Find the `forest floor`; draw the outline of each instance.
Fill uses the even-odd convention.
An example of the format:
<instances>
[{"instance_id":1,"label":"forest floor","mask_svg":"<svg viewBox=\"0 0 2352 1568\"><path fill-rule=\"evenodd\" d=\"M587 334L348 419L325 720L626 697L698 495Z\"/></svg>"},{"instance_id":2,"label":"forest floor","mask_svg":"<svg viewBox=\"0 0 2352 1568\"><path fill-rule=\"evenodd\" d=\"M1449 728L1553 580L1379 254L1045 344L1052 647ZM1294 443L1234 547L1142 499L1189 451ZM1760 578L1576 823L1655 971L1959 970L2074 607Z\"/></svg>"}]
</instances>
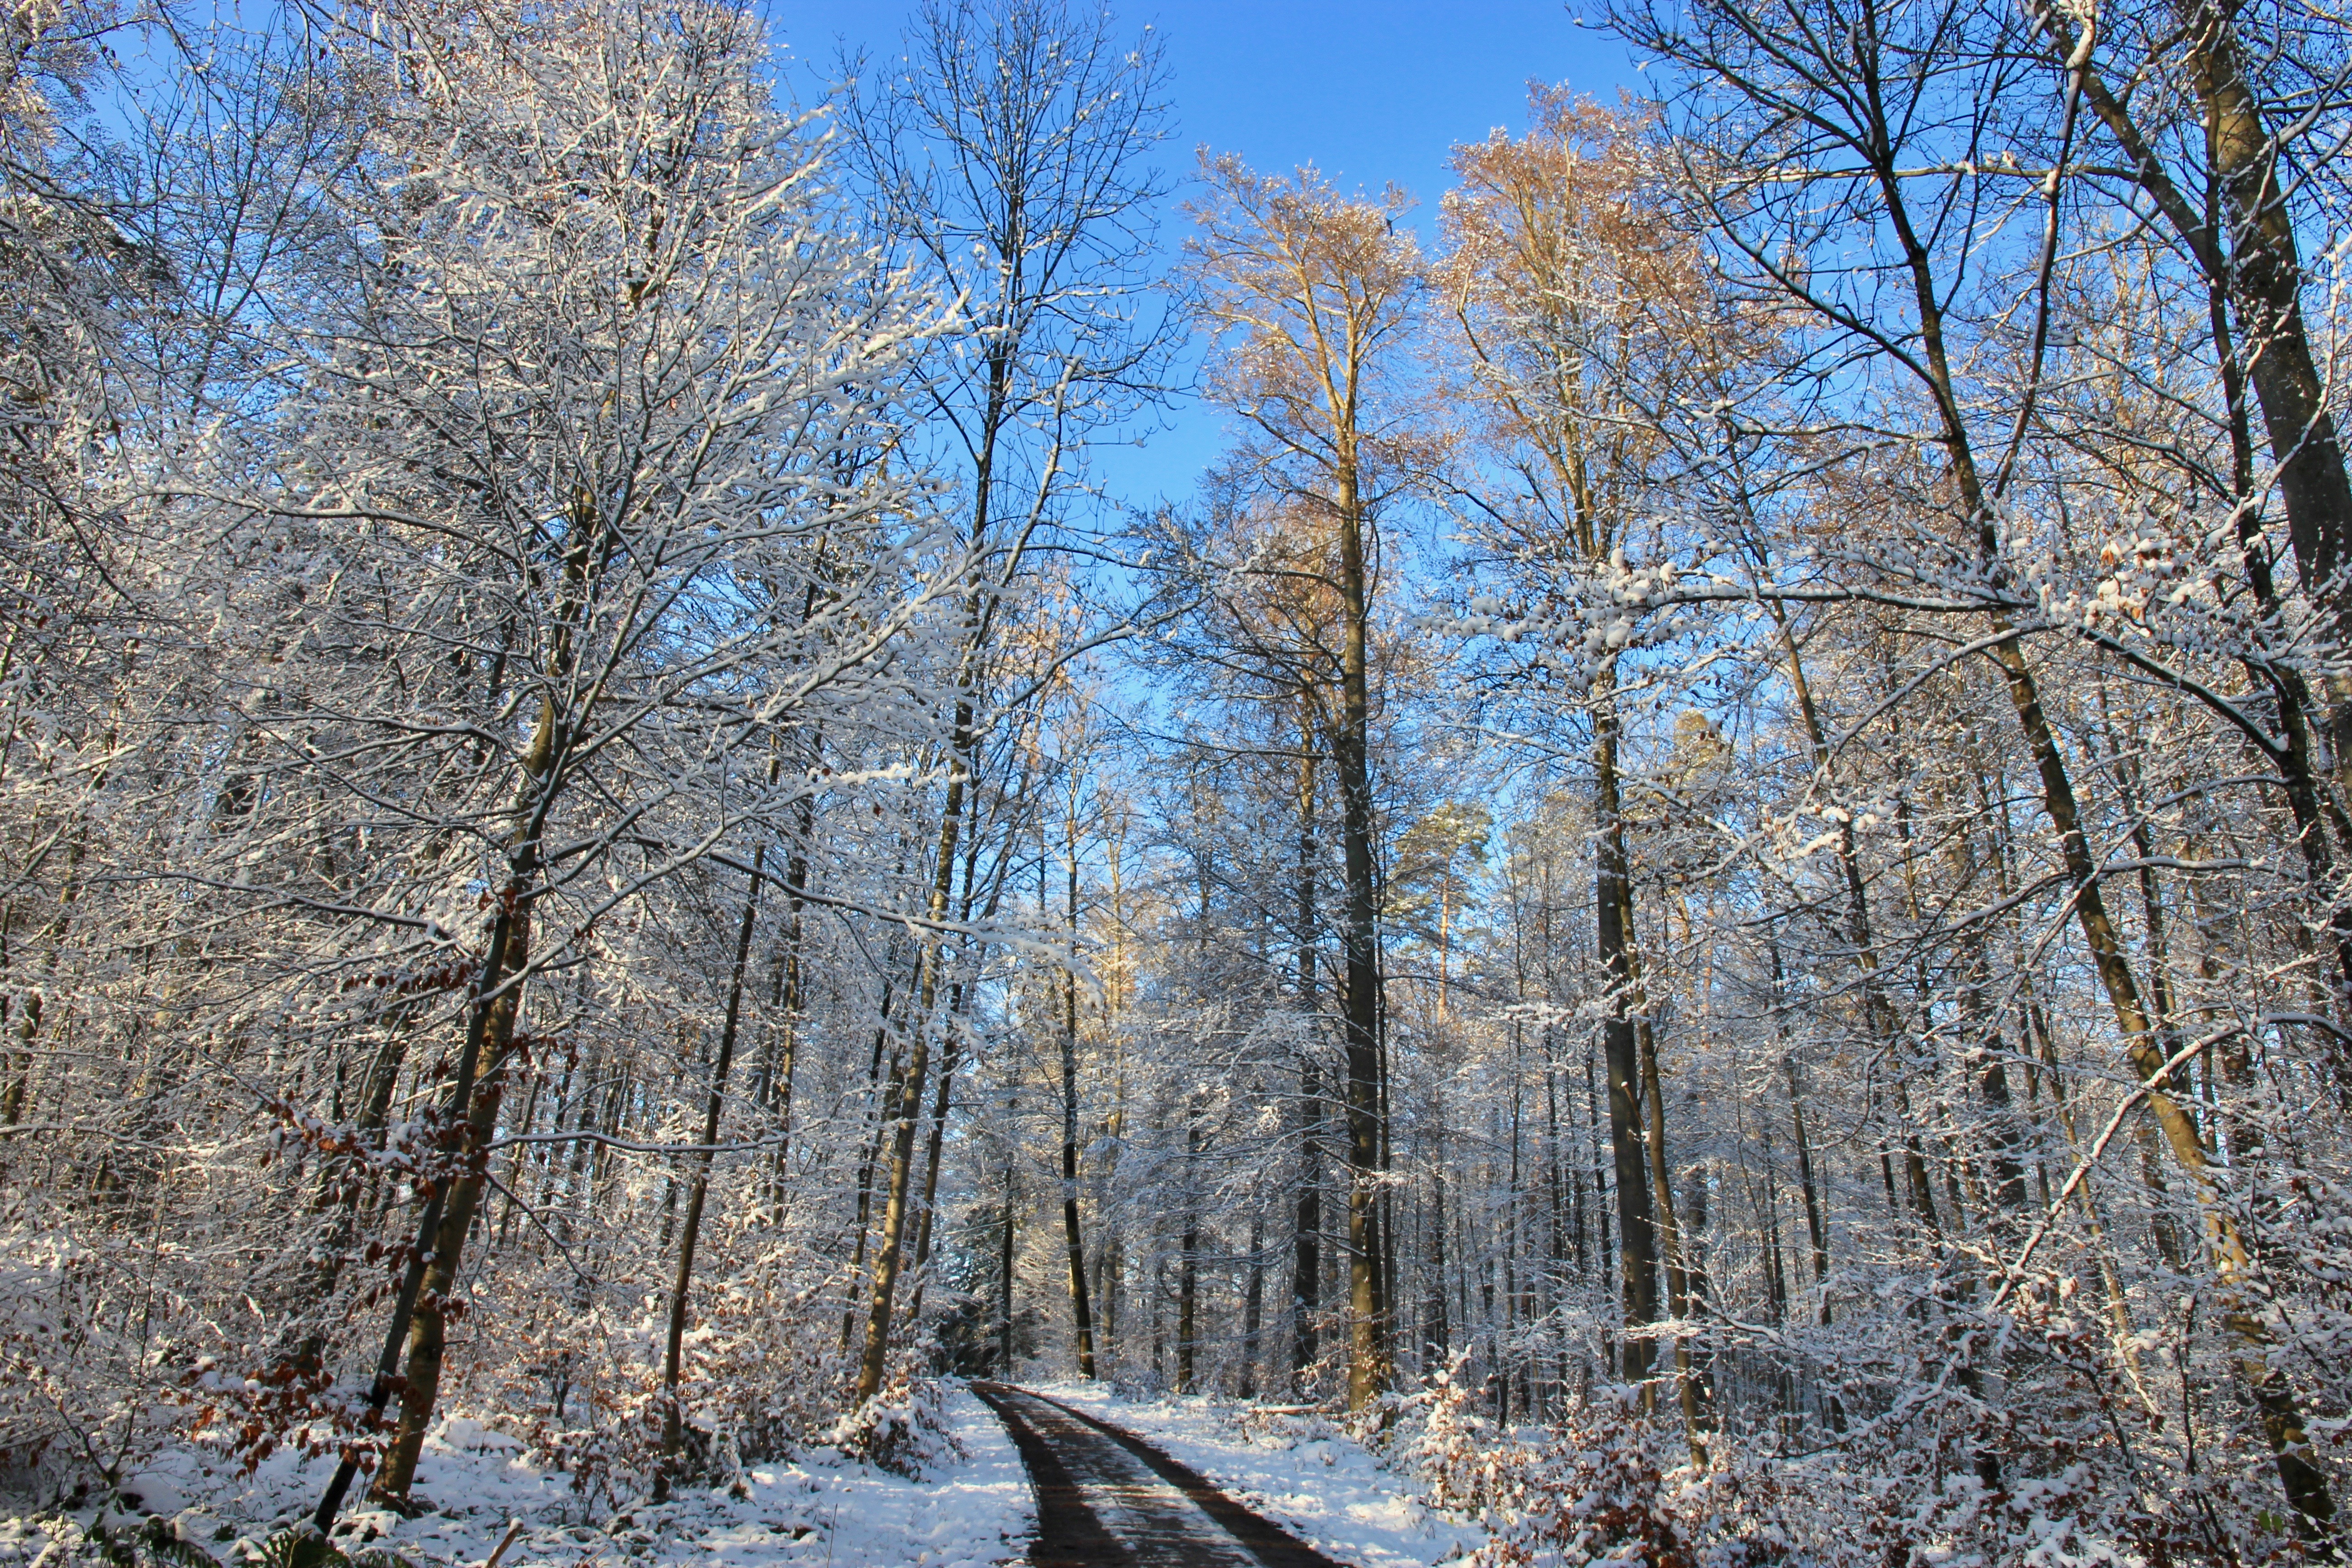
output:
<instances>
[{"instance_id":1,"label":"forest floor","mask_svg":"<svg viewBox=\"0 0 2352 1568\"><path fill-rule=\"evenodd\" d=\"M961 1384L946 1384L939 1408L948 1438L919 1480L902 1478L819 1447L790 1461L748 1466L738 1494L723 1488L686 1491L664 1506L599 1504L574 1489L572 1476L528 1459L519 1440L463 1415L446 1420L426 1445L415 1489L428 1510L412 1520L378 1508L346 1511L336 1542L347 1552L388 1548L420 1568L479 1568L515 1521L521 1527L500 1568L995 1568L1026 1561L1038 1521L1031 1484L1013 1439L995 1414ZM1326 1557L1352 1568L1427 1568L1454 1560L1480 1542L1480 1533L1423 1509L1410 1479L1385 1469L1358 1444L1314 1415L1267 1415L1210 1398L1123 1399L1097 1384L1030 1385L1140 1437ZM171 1521L175 1534L232 1568L257 1558L258 1543L310 1510L329 1465L283 1450L244 1476L198 1447L170 1448L124 1481L135 1507L17 1516L0 1496L0 1568L62 1568L96 1560L91 1525L136 1526L143 1513Z\"/></svg>"},{"instance_id":2,"label":"forest floor","mask_svg":"<svg viewBox=\"0 0 2352 1568\"><path fill-rule=\"evenodd\" d=\"M415 1520L364 1507L346 1512L336 1542L347 1552L388 1548L421 1568L483 1564L515 1520L523 1525L501 1568L992 1568L1023 1559L1035 1514L1020 1456L995 1415L960 1384L948 1385L940 1410L956 1451L940 1455L920 1480L908 1479L818 1447L792 1461L746 1466L740 1497L721 1489L687 1490L664 1506L597 1507L573 1489L572 1476L525 1460L520 1441L460 1415L446 1421L426 1445L415 1491L431 1509ZM254 1557L257 1543L312 1506L331 1467L281 1452L245 1478L215 1468L197 1449L170 1450L125 1482L144 1510L173 1520L179 1534L232 1567ZM0 1500L0 1568L58 1568L80 1559L97 1510L13 1519Z\"/></svg>"}]
</instances>

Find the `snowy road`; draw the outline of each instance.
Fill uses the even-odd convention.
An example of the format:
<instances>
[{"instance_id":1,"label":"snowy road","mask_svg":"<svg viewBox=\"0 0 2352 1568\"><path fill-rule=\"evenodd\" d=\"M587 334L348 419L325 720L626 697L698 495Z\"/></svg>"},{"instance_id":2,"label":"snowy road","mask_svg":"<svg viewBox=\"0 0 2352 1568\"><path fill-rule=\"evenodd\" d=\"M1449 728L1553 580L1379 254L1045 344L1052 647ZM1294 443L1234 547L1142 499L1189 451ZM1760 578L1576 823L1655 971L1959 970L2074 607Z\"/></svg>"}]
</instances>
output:
<instances>
[{"instance_id":1,"label":"snowy road","mask_svg":"<svg viewBox=\"0 0 2352 1568\"><path fill-rule=\"evenodd\" d=\"M1030 1558L1033 1568L1341 1568L1234 1501L1196 1473L1129 1434L1062 1404L1007 1384L973 1384L973 1392L1002 1415L1031 1475L1038 1504L1038 1528Z\"/></svg>"}]
</instances>

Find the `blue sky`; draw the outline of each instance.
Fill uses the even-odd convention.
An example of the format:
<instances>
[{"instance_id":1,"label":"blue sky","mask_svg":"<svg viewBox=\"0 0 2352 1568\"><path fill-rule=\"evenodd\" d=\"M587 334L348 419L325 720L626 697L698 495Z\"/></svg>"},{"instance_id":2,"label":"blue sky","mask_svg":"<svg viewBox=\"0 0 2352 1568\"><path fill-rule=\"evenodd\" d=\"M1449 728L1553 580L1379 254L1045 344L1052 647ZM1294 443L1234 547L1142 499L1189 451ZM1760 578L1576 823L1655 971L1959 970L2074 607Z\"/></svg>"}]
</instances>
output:
<instances>
[{"instance_id":1,"label":"blue sky","mask_svg":"<svg viewBox=\"0 0 2352 1568\"><path fill-rule=\"evenodd\" d=\"M1625 52L1612 38L1578 23L1565 0L1450 0L1444 4L1412 4L1401 0L1181 0L1167 5L1126 4L1114 7L1122 23L1155 26L1169 49L1178 123L1170 151L1185 165L1200 142L1272 168L1312 161L1339 182L1375 186L1393 179L1427 200L1442 188L1446 148L1499 125L1522 126L1528 80L1564 81L1602 99L1638 80ZM771 15L793 55L820 69L831 64L836 37L879 53L894 45L908 5L887 0L776 0Z\"/></svg>"},{"instance_id":2,"label":"blue sky","mask_svg":"<svg viewBox=\"0 0 2352 1568\"><path fill-rule=\"evenodd\" d=\"M1118 4L1123 24L1155 26L1168 50L1175 124L1164 153L1171 171L1190 171L1196 144L1238 153L1261 169L1287 169L1310 161L1343 188L1399 183L1423 204L1418 218L1426 228L1444 187L1448 150L1499 126L1523 130L1528 81L1564 82L1603 100L1640 83L1629 55L1612 37L1575 21L1582 0L1450 0L1439 5L1398 0L1178 0L1168 5ZM809 98L835 57L837 38L878 54L893 51L909 5L889 0L776 0L770 14L793 57L794 90ZM1165 428L1143 433L1145 446L1104 454L1101 477L1119 499L1134 505L1182 497L1222 441L1218 414L1188 403L1172 409ZM1171 248L1181 237L1173 220L1162 231Z\"/></svg>"}]
</instances>

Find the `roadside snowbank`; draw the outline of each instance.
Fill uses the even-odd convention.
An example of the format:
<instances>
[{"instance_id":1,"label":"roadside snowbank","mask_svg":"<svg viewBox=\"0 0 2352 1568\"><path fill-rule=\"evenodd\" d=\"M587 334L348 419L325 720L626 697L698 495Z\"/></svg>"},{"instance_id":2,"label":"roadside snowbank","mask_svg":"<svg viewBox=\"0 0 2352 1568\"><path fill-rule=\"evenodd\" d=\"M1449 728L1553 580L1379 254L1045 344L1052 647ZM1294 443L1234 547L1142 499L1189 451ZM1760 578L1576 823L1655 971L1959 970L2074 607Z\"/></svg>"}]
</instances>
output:
<instances>
[{"instance_id":1,"label":"roadside snowbank","mask_svg":"<svg viewBox=\"0 0 2352 1568\"><path fill-rule=\"evenodd\" d=\"M1064 1383L1024 1384L1144 1437L1329 1557L1364 1568L1426 1568L1455 1561L1481 1545L1486 1535L1475 1526L1454 1521L1422 1506L1415 1481L1381 1467L1361 1446L1319 1417L1272 1415L1204 1396L1170 1397L1146 1403L1121 1399L1102 1384Z\"/></svg>"},{"instance_id":2,"label":"roadside snowbank","mask_svg":"<svg viewBox=\"0 0 2352 1568\"><path fill-rule=\"evenodd\" d=\"M515 1519L525 1525L500 1568L677 1568L680 1564L837 1568L992 1568L1022 1560L1034 1523L1034 1502L1019 1457L995 1416L960 1384L944 1388L940 1409L957 1451L944 1456L917 1482L820 1449L792 1462L747 1467L740 1497L722 1489L686 1492L661 1508L634 1506L599 1519L562 1473L530 1463L519 1441L467 1416L451 1417L427 1440L415 1490L434 1510L413 1521L372 1508L346 1511L336 1542L345 1550L388 1548L424 1568L482 1563ZM236 1478L196 1449L170 1450L124 1484L148 1511L170 1516L180 1536L236 1568L276 1529L312 1506L330 1465L281 1452L247 1478ZM80 1554L96 1510L0 1521L0 1568L41 1561L54 1568ZM116 1510L102 1520L112 1526L137 1522Z\"/></svg>"}]
</instances>

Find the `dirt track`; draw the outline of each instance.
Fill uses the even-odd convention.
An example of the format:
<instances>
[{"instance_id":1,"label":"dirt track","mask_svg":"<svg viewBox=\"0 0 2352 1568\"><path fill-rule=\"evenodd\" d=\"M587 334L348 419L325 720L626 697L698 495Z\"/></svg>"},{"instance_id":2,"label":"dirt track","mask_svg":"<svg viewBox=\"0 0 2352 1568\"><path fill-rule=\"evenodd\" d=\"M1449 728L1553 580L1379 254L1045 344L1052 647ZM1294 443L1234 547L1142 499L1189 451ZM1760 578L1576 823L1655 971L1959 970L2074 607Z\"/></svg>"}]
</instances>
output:
<instances>
[{"instance_id":1,"label":"dirt track","mask_svg":"<svg viewBox=\"0 0 2352 1568\"><path fill-rule=\"evenodd\" d=\"M1229 1498L1196 1473L1143 1440L1056 1401L1010 1385L982 1383L972 1387L1003 1419L1030 1473L1038 1502L1038 1531L1029 1557L1033 1568L1343 1568Z\"/></svg>"}]
</instances>

